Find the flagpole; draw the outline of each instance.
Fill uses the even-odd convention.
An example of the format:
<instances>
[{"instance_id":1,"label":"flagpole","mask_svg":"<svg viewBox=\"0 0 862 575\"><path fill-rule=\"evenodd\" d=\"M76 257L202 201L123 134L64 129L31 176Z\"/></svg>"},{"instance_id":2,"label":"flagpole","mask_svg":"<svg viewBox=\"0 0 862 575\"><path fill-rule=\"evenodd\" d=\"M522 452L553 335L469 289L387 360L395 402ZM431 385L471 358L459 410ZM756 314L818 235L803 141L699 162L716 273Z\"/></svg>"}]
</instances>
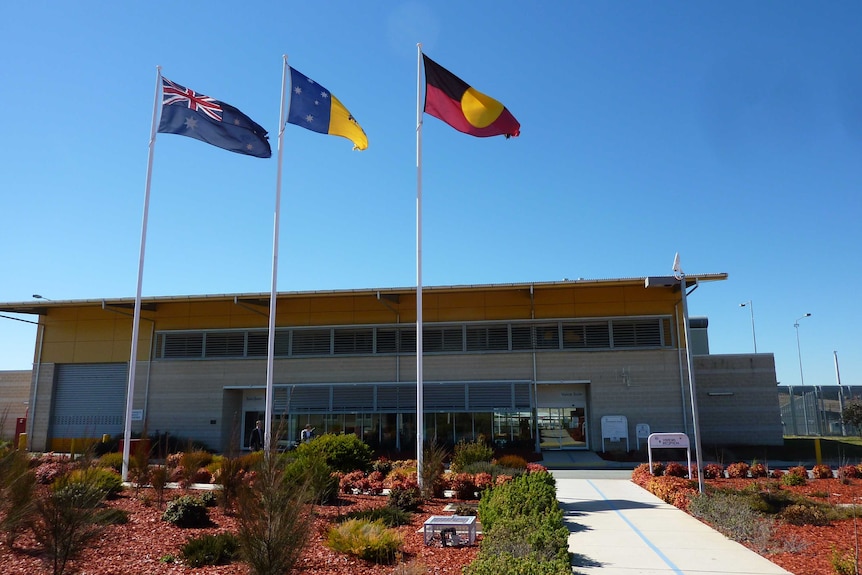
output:
<instances>
[{"instance_id":1,"label":"flagpole","mask_svg":"<svg viewBox=\"0 0 862 575\"><path fill-rule=\"evenodd\" d=\"M131 436L131 420L134 401L134 388L136 373L137 353L140 322L142 285L146 244L146 240L154 149L157 131L157 118L159 99L161 88L161 67L157 66L157 77L154 101L148 157L139 257L136 294L134 307L129 368L129 377L127 389L126 408L124 422L124 441L121 477L124 482L128 480Z\"/></svg>"},{"instance_id":2,"label":"flagpole","mask_svg":"<svg viewBox=\"0 0 862 575\"><path fill-rule=\"evenodd\" d=\"M416 139L417 190L416 203L416 270L417 280L416 303L416 347L417 369L417 432L416 436L417 446L417 480L420 490L424 488L422 474L424 438L424 400L423 377L423 311L422 288L422 165L421 161L422 143L421 76L422 54L422 45L418 42L417 47L417 116Z\"/></svg>"},{"instance_id":3,"label":"flagpole","mask_svg":"<svg viewBox=\"0 0 862 575\"><path fill-rule=\"evenodd\" d=\"M278 139L278 159L273 239L272 274L271 284L267 358L264 436L264 447L267 458L271 450L272 435L271 430L273 399L274 355L276 312L277 284L278 254L281 193L283 149L283 138L285 126L285 113L287 65L287 56L283 54L283 72Z\"/></svg>"}]
</instances>

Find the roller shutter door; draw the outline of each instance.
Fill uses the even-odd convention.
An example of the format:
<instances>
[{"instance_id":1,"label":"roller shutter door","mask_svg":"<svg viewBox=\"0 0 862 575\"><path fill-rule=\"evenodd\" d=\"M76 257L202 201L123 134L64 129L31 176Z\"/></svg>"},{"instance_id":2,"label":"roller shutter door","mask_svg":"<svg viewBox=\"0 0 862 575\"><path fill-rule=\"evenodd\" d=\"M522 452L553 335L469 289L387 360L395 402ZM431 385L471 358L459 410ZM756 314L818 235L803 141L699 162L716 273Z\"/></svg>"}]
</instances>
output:
<instances>
[{"instance_id":1,"label":"roller shutter door","mask_svg":"<svg viewBox=\"0 0 862 575\"><path fill-rule=\"evenodd\" d=\"M62 364L57 366L53 410L49 434L51 438L100 438L103 434L116 435L123 431L123 418L127 381L127 366L123 363L117 364Z\"/></svg>"}]
</instances>

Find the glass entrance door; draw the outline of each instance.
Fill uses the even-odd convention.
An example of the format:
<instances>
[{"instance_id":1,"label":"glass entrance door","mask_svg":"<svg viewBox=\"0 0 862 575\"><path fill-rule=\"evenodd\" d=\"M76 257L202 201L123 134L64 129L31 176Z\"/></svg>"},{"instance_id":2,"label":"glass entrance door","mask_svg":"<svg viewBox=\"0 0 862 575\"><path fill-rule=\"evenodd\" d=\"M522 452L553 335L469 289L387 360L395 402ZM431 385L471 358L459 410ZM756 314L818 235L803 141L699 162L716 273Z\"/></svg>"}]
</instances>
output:
<instances>
[{"instance_id":1,"label":"glass entrance door","mask_svg":"<svg viewBox=\"0 0 862 575\"><path fill-rule=\"evenodd\" d=\"M543 408L539 407L537 411L540 437L540 448L545 449L564 449L585 448L587 444L585 432L586 428L585 408L557 407Z\"/></svg>"}]
</instances>

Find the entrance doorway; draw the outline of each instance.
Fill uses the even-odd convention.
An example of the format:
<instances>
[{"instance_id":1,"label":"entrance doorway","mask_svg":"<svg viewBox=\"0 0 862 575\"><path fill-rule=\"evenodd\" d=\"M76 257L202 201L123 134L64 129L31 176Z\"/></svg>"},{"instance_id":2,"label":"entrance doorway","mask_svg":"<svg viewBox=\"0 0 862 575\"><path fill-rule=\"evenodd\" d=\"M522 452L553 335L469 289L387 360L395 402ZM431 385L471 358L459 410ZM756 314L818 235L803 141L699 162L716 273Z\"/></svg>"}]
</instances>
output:
<instances>
[{"instance_id":1,"label":"entrance doorway","mask_svg":"<svg viewBox=\"0 0 862 575\"><path fill-rule=\"evenodd\" d=\"M564 449L583 448L587 446L585 430L586 424L585 409L581 407L576 408L568 407L538 407L537 411L540 439L540 448L545 449Z\"/></svg>"}]
</instances>

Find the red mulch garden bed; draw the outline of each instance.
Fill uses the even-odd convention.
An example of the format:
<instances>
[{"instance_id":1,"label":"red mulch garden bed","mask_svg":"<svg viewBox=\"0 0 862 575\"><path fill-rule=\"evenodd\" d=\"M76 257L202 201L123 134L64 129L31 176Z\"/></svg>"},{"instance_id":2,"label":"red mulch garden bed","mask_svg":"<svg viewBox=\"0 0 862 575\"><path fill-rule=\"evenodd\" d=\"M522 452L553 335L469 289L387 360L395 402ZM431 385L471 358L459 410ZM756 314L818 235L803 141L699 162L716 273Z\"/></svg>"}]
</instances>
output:
<instances>
[{"instance_id":1,"label":"red mulch garden bed","mask_svg":"<svg viewBox=\"0 0 862 575\"><path fill-rule=\"evenodd\" d=\"M798 526L781 523L776 523L774 539L791 551L766 554L765 557L788 571L797 575L835 575L831 560L834 549L841 554L853 557L856 544L862 545L862 518L857 522L851 519L834 522L826 526ZM830 479L809 479L806 484L798 486L788 486L781 484L781 489L804 495L816 501L832 504L853 504L862 505L862 479L850 479L846 483L836 478ZM737 489L741 489L755 482L765 485L780 483L776 480L758 479L717 479L707 481L708 485Z\"/></svg>"},{"instance_id":2,"label":"red mulch garden bed","mask_svg":"<svg viewBox=\"0 0 862 575\"><path fill-rule=\"evenodd\" d=\"M81 575L246 575L250 571L244 563L236 562L229 565L192 568L182 565L180 549L188 539L202 535L236 530L236 517L222 513L221 507L209 508L209 515L215 526L203 529L182 529L160 519L164 509L142 501L153 496L145 491L146 497L136 498L131 490L125 490L118 499L106 502L109 506L127 510L130 514L128 524L109 526L97 541L91 542L81 556L70 564L66 572ZM325 545L326 533L339 514L386 504L386 496L341 495L338 505L316 506L314 523L297 572L321 575L388 575L395 569L393 565L379 565L329 550ZM411 524L397 528L404 540L402 561L423 563L436 575L460 575L462 567L472 561L478 551L478 545L459 547L442 547L439 543L425 546L421 526L429 516L451 514L442 510L452 499L435 499L425 503L419 512L414 513ZM11 550L0 537L0 574L41 575L52 572L40 554L32 537L28 534L19 538ZM171 563L163 559L170 555L177 560Z\"/></svg>"}]
</instances>

